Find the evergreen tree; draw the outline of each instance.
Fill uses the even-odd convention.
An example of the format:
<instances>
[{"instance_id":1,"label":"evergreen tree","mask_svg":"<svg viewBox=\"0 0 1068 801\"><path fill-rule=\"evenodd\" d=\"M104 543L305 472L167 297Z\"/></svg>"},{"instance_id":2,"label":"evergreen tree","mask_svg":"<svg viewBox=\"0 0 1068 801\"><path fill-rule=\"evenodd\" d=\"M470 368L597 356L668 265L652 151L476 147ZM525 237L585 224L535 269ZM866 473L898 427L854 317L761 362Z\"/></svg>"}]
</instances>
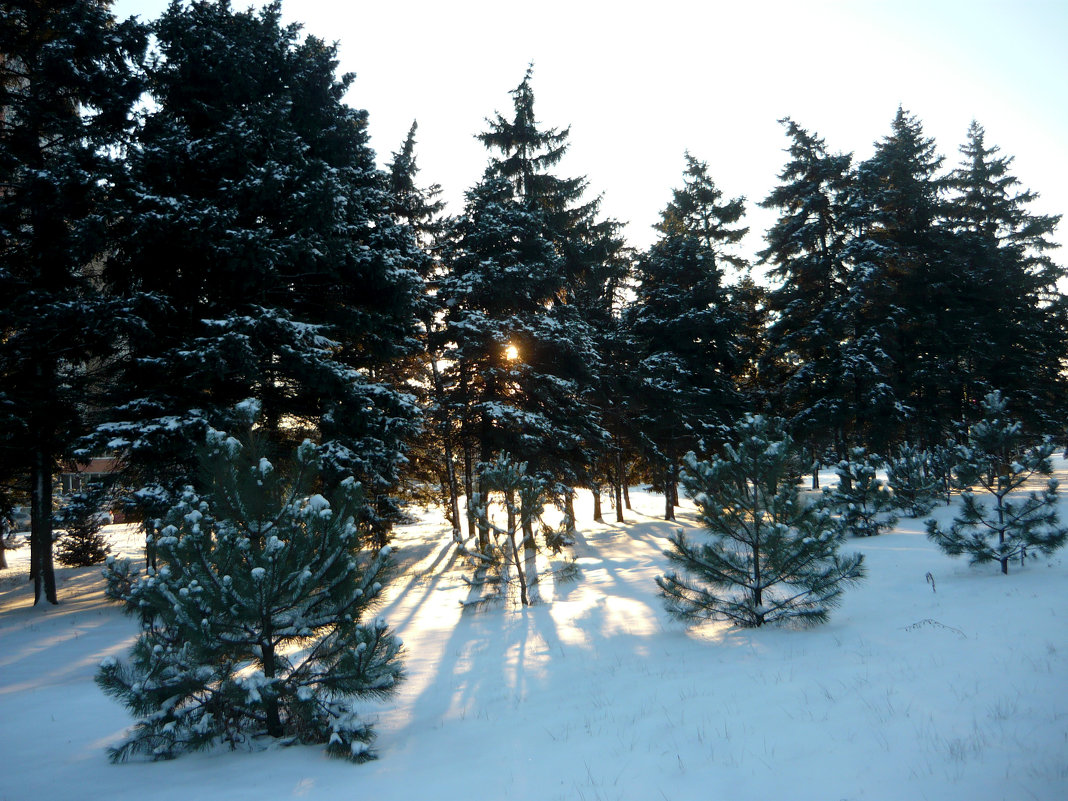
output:
<instances>
[{"instance_id":1,"label":"evergreen tree","mask_svg":"<svg viewBox=\"0 0 1068 801\"><path fill-rule=\"evenodd\" d=\"M56 544L56 556L60 563L69 566L80 567L103 563L110 552L110 546L102 532L103 525L107 522L107 514L103 511L108 488L102 483L96 482L83 490L72 495L65 506L58 511L55 517L56 526L64 530Z\"/></svg>"},{"instance_id":2,"label":"evergreen tree","mask_svg":"<svg viewBox=\"0 0 1068 801\"><path fill-rule=\"evenodd\" d=\"M70 457L77 438L86 431L95 375L93 369L112 351L125 311L101 294L98 278L100 257L109 249L112 190L123 169L117 155L130 125L131 108L143 89L135 68L145 47L145 32L134 22L118 23L110 12L110 1L52 2L45 0L12 0L0 15L0 475L24 482L32 513L31 568L36 601L57 602L52 556L52 488L59 461Z\"/></svg>"},{"instance_id":3,"label":"evergreen tree","mask_svg":"<svg viewBox=\"0 0 1068 801\"><path fill-rule=\"evenodd\" d=\"M884 466L883 460L875 454L868 455L864 448L853 448L849 455L849 459L840 461L836 469L839 480L838 486L826 492L828 500L839 513L839 522L844 532L857 536L875 536L896 523L898 518L893 514L894 500L892 493L876 475L877 470Z\"/></svg>"},{"instance_id":4,"label":"evergreen tree","mask_svg":"<svg viewBox=\"0 0 1068 801\"><path fill-rule=\"evenodd\" d=\"M511 184L499 178L489 178L468 193L467 211L453 229L454 242L448 256L450 272L442 281L439 296L446 311L443 339L452 344L446 354L450 366L446 374L465 446L468 477L474 462L492 462L497 453L506 452L520 456L537 470L556 468L579 460L586 438L599 436L600 428L580 400L587 368L598 360L585 327L569 307L553 305L562 282L560 258L545 234L544 216L534 208L516 201Z\"/></svg>"},{"instance_id":5,"label":"evergreen tree","mask_svg":"<svg viewBox=\"0 0 1068 801\"><path fill-rule=\"evenodd\" d=\"M748 230L737 225L745 211L741 197L727 202L708 174L708 165L687 154L683 187L675 190L656 227L661 237L637 262L635 298L627 310L627 324L636 354L630 396L641 403L632 411L649 460L657 467L666 498L666 519L672 519L679 460L690 449L710 452L730 425L740 406L734 383L741 362L737 334L741 320L731 305L723 277L726 264L741 269L746 263L731 250Z\"/></svg>"},{"instance_id":6,"label":"evergreen tree","mask_svg":"<svg viewBox=\"0 0 1068 801\"><path fill-rule=\"evenodd\" d=\"M444 357L443 317L437 296L441 279L445 272L442 256L449 223L443 216L444 203L440 198L442 191L439 185L424 186L419 183L416 150L417 123L413 122L400 150L395 152L386 168L394 218L411 228L422 251L418 267L423 286L417 314L420 321L421 350L406 362L400 362L395 366L396 380L405 382L416 395L422 407L424 424L408 450L403 484L413 488L413 494L422 491L420 499L428 503L439 501L452 527L454 540L462 540L459 507L460 486L457 471L457 454L461 449L454 417L441 364ZM440 486L440 495L435 496L430 487Z\"/></svg>"},{"instance_id":7,"label":"evergreen tree","mask_svg":"<svg viewBox=\"0 0 1068 801\"><path fill-rule=\"evenodd\" d=\"M1009 173L1013 158L1001 156L996 146L986 146L984 129L973 121L962 149L963 163L949 176L950 200L947 213L961 276L960 341L956 343L960 368L967 380L961 389L959 416L963 423L975 417L979 400L995 388L1010 400L1026 424L1035 431L1060 430L1065 412L1066 388L1062 367L1066 359L1066 302L1056 283L1066 274L1048 255L1056 245L1051 239L1060 217L1029 213L1027 206L1037 199L1035 192L1019 189L1019 181Z\"/></svg>"},{"instance_id":8,"label":"evergreen tree","mask_svg":"<svg viewBox=\"0 0 1068 801\"><path fill-rule=\"evenodd\" d=\"M895 506L911 517L919 517L929 512L933 507L941 489L941 479L937 473L931 454L905 442L900 445L893 456L887 462L888 483L892 489Z\"/></svg>"},{"instance_id":9,"label":"evergreen tree","mask_svg":"<svg viewBox=\"0 0 1068 801\"><path fill-rule=\"evenodd\" d=\"M126 561L111 560L107 569L108 593L141 621L141 632L126 664L108 657L97 674L97 683L141 718L126 741L110 751L113 761L141 753L157 760L226 742L232 747L266 735L290 743L325 743L329 753L357 761L370 758L371 727L358 719L355 704L361 698L390 697L403 675L399 661L401 643L381 620L369 621L365 617L379 600L389 563L389 547L368 552L368 532L359 525L362 488L350 477L323 496L323 451L305 440L291 465L271 463L264 448L246 437L245 442L211 431L204 465L211 478L206 493L187 487L168 512L156 543L159 566L140 577Z\"/></svg>"},{"instance_id":10,"label":"evergreen tree","mask_svg":"<svg viewBox=\"0 0 1068 801\"><path fill-rule=\"evenodd\" d=\"M1050 477L1043 492L1010 497L1033 476L1048 476L1052 473L1051 457L1054 447L1048 439L1036 445L1024 431L1020 421L1009 419L1007 400L996 391L989 394L982 403L983 419L971 426L967 446L960 448L955 473L963 485L978 488L992 496L992 504L984 504L971 489L963 492L961 509L947 532L933 520L927 520L927 535L949 555L968 555L972 564L999 562L1002 574L1007 574L1010 560L1019 556L1022 565L1029 550L1049 554L1068 542L1068 529L1060 526L1057 512L1058 481Z\"/></svg>"},{"instance_id":11,"label":"evergreen tree","mask_svg":"<svg viewBox=\"0 0 1068 801\"><path fill-rule=\"evenodd\" d=\"M787 118L782 121L791 140L788 162L779 175L780 184L760 206L778 210L781 216L766 234L767 247L759 254L762 262L772 265L769 274L778 284L767 296L772 320L767 333L769 346L763 369L763 380L771 389L773 407L788 420L799 441L811 450L816 474L820 457L829 449L844 458L844 442L851 438L858 405L862 402L856 372L849 369L854 360L849 341L855 329L845 309L849 277L844 253L849 232L846 222L852 180L851 155L829 153L824 141Z\"/></svg>"},{"instance_id":12,"label":"evergreen tree","mask_svg":"<svg viewBox=\"0 0 1068 801\"><path fill-rule=\"evenodd\" d=\"M442 279L437 298L445 313L445 329L439 340L449 345L444 354L451 366L444 378L462 438L466 493L475 493L475 463L492 461L497 453L507 452L529 463L534 471L549 471L566 486L574 486L608 438L588 397L600 364L594 335L577 302L579 277L586 274L601 244L593 215L597 204L580 204L585 179L562 179L548 172L566 152L567 130L543 129L534 117L530 70L513 93L514 118L496 115L480 138L494 152L482 182L468 193L465 214L453 223L446 252L447 275Z\"/></svg>"},{"instance_id":13,"label":"evergreen tree","mask_svg":"<svg viewBox=\"0 0 1068 801\"><path fill-rule=\"evenodd\" d=\"M697 505L701 522L714 538L707 544L690 543L681 531L672 540L669 560L690 575L685 577L676 572L656 578L669 612L683 621L726 620L745 628L780 623L808 625L824 622L840 598L844 586L858 582L865 574L862 554L838 555L843 536L823 498L806 501L792 479L796 456L782 420L747 415L733 427L733 442L724 445L724 455L701 463L690 453L682 479L688 494Z\"/></svg>"},{"instance_id":14,"label":"evergreen tree","mask_svg":"<svg viewBox=\"0 0 1068 801\"><path fill-rule=\"evenodd\" d=\"M960 339L955 327L960 281L947 254L948 240L940 221L945 215L944 184L937 176L943 161L917 119L899 107L889 135L877 143L874 155L857 167L856 190L847 220L854 233L845 250L850 267L849 294L844 307L855 321L855 330L847 335L852 347L846 358L847 373L860 387L857 406L861 439L879 449L906 436L922 445L943 440L951 423L954 398L958 397L962 376L956 368L955 343Z\"/></svg>"},{"instance_id":15,"label":"evergreen tree","mask_svg":"<svg viewBox=\"0 0 1068 801\"><path fill-rule=\"evenodd\" d=\"M553 496L553 482L550 476L530 473L527 463L518 463L507 454L500 454L492 463L479 465L479 495L475 513L481 524L491 532L489 547L473 555L480 568L472 584L476 586L492 583L496 585L498 593L504 593L513 580L518 584L520 604L525 607L535 602L531 585L536 581L534 535L536 524L545 531L550 547L557 552L567 545L566 536L548 529L542 520L546 502ZM507 516L504 527L495 524L490 518L489 507L498 495ZM489 567L494 568L497 574L487 578L484 570ZM495 596L485 596L474 603L480 604Z\"/></svg>"},{"instance_id":16,"label":"evergreen tree","mask_svg":"<svg viewBox=\"0 0 1068 801\"><path fill-rule=\"evenodd\" d=\"M131 212L123 219L121 246L109 260L105 275L113 288L136 300L147 333L129 341L129 355L115 381L114 418L102 431L107 442L126 451L146 490L140 496L150 521L169 505L171 490L187 481L193 468L189 454L207 426L228 427L238 422L230 411L239 400L252 396L261 403L264 435L294 444L307 434L321 441L328 476L356 475L368 497L363 509L383 543L396 509L390 496L418 408L411 397L392 386L387 366L418 348L414 315L420 284L416 268L421 258L410 231L390 214L392 202L367 140L367 115L342 103L352 76L336 77L336 50L311 36L300 40L298 26L281 26L279 3L270 3L260 11L234 12L227 1L172 3L153 27L159 53L148 74L152 103L129 159Z\"/></svg>"}]
</instances>

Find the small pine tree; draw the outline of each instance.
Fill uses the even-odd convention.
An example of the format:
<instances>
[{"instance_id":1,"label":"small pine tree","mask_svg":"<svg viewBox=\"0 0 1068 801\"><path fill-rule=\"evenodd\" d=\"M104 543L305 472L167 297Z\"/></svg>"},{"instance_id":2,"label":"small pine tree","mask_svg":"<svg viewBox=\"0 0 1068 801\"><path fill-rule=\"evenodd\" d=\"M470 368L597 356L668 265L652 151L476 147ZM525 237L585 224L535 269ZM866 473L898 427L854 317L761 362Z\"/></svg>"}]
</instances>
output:
<instances>
[{"instance_id":1,"label":"small pine tree","mask_svg":"<svg viewBox=\"0 0 1068 801\"><path fill-rule=\"evenodd\" d=\"M687 455L682 480L687 493L698 506L701 521L715 539L705 545L691 544L679 530L666 556L697 581L673 573L656 578L669 613L685 622L722 619L747 628L774 623L818 624L827 620L830 609L838 603L844 585L858 582L865 574L862 554L838 555L844 535L833 519L824 496L811 501L802 498L797 484L791 480L796 460L791 438L785 433L782 420L747 415L734 426L735 443L724 445L724 456L700 463L692 453Z\"/></svg>"},{"instance_id":2,"label":"small pine tree","mask_svg":"<svg viewBox=\"0 0 1068 801\"><path fill-rule=\"evenodd\" d=\"M141 633L126 665L110 657L100 666L96 683L141 717L126 741L109 752L114 762L139 753L158 760L224 742L233 747L265 734L286 743L326 743L328 753L357 761L369 760L372 729L356 717L356 699L390 697L403 675L399 659L401 644L382 621L361 622L378 599L390 559L388 546L370 554L360 548L369 535L356 525L362 503L360 487L353 479L343 481L328 499L315 492L323 471L319 449L307 440L298 448L293 469L275 468L256 445L211 432L205 464L210 471L210 493L202 495L188 487L169 512L155 543L159 567L140 578L127 561L110 560L105 572L110 596L125 603L127 613L141 617Z\"/></svg>"},{"instance_id":3,"label":"small pine tree","mask_svg":"<svg viewBox=\"0 0 1068 801\"><path fill-rule=\"evenodd\" d=\"M56 526L64 531L56 544L56 557L61 564L73 567L83 567L105 562L110 552L110 547L102 532L106 516L102 512L106 490L103 485L92 485L87 490L72 495L68 504L57 512L54 519Z\"/></svg>"},{"instance_id":4,"label":"small pine tree","mask_svg":"<svg viewBox=\"0 0 1068 801\"><path fill-rule=\"evenodd\" d=\"M999 562L1002 574L1007 574L1010 560L1018 556L1023 564L1029 549L1047 554L1064 545L1068 537L1068 528L1060 527L1057 513L1058 481L1051 477L1041 493L1034 492L1010 500L1010 494L1019 489L1034 475L1049 476L1052 471L1051 460L1053 446L1048 439L1030 448L1020 422L1007 417L1007 401L996 391L987 395L982 405L984 418L970 428L968 445L959 449L959 461L954 471L963 485L976 487L993 496L992 504L983 504L971 489L962 492L962 509L946 532L933 520L927 520L927 535L950 556L969 555L971 564Z\"/></svg>"},{"instance_id":5,"label":"small pine tree","mask_svg":"<svg viewBox=\"0 0 1068 801\"><path fill-rule=\"evenodd\" d=\"M518 463L507 454L501 454L494 462L480 465L480 483L483 493L475 510L476 519L491 535L487 548L475 555L481 567L493 567L498 569L498 575L488 578L483 575L475 578L474 585L492 583L503 591L513 579L518 583L521 604L527 607L534 602L530 592L532 560L536 554L535 525L540 525L551 549L557 552L570 542L561 539L561 533L552 531L541 520L545 505L554 488L553 483L547 476L530 474L527 463ZM503 528L493 523L488 513L488 505L495 493L500 496L506 515L506 523ZM490 599L486 598L475 602L477 604Z\"/></svg>"},{"instance_id":6,"label":"small pine tree","mask_svg":"<svg viewBox=\"0 0 1068 801\"><path fill-rule=\"evenodd\" d=\"M933 508L941 488L941 480L932 468L930 453L906 442L898 447L896 454L887 461L888 482L892 489L895 506L911 517L919 517L926 514Z\"/></svg>"},{"instance_id":7,"label":"small pine tree","mask_svg":"<svg viewBox=\"0 0 1068 801\"><path fill-rule=\"evenodd\" d=\"M947 506L951 505L953 492L962 488L953 472L958 461L957 456L959 445L955 439L950 438L943 443L935 446L931 449L929 455L931 472L936 480L938 497L943 500Z\"/></svg>"},{"instance_id":8,"label":"small pine tree","mask_svg":"<svg viewBox=\"0 0 1068 801\"><path fill-rule=\"evenodd\" d=\"M876 471L884 465L883 460L875 454L868 455L864 448L853 448L850 453L850 459L841 461L835 470L840 479L838 487L827 490L827 496L839 513L839 522L844 531L858 537L877 535L897 522L897 517L893 514L894 502L893 495L880 479L876 478Z\"/></svg>"}]
</instances>

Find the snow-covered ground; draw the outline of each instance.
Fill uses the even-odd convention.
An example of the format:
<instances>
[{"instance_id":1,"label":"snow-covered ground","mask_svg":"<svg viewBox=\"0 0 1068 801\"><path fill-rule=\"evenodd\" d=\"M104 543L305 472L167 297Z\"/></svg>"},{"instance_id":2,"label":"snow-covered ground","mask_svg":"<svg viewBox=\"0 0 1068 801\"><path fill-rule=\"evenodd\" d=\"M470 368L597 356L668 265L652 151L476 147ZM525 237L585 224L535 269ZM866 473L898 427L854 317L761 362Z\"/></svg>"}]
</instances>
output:
<instances>
[{"instance_id":1,"label":"snow-covered ground","mask_svg":"<svg viewBox=\"0 0 1068 801\"><path fill-rule=\"evenodd\" d=\"M662 551L675 527L694 528L693 507L685 506L676 525L661 521L662 497L636 491L625 525L591 523L588 495L579 504L581 538L574 550L583 575L572 583L541 585L542 604L524 610L505 605L461 613L460 601L470 595L447 530L436 515L396 532L403 571L381 612L406 642L408 679L393 702L366 708L377 721L379 760L359 766L330 759L316 746L187 755L173 762L109 764L104 751L131 722L124 708L98 690L91 679L101 658L124 655L135 635L135 622L104 600L99 569L59 569L61 606L34 609L25 576L26 548L8 554L12 566L0 576L0 801L147 798L211 801L317 798L691 801L701 799L806 801L934 799L1062 801L1068 789L1068 551L1012 568L1009 577L944 556L924 537L922 521L904 519L891 533L846 544L867 554L868 580L850 591L828 625L811 630L738 630L711 624L690 632L666 617L652 580L667 567ZM137 532L117 525L108 529L120 550L138 554ZM953 512L942 506L933 514L948 522Z\"/></svg>"}]
</instances>

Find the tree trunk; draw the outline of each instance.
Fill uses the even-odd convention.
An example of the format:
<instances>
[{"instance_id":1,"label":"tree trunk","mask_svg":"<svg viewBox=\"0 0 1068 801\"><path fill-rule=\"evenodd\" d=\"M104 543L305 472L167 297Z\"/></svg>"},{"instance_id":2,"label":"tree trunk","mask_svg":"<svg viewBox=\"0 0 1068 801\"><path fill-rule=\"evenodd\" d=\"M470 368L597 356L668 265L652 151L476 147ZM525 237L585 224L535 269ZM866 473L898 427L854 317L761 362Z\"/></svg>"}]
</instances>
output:
<instances>
[{"instance_id":1,"label":"tree trunk","mask_svg":"<svg viewBox=\"0 0 1068 801\"><path fill-rule=\"evenodd\" d=\"M511 532L515 531L517 523L516 510L516 494L514 489L508 488L505 492L505 504L507 516L507 530Z\"/></svg>"},{"instance_id":2,"label":"tree trunk","mask_svg":"<svg viewBox=\"0 0 1068 801\"><path fill-rule=\"evenodd\" d=\"M624 504L627 510L632 510L631 501L630 501L628 484L625 475L622 486L622 491L624 500Z\"/></svg>"},{"instance_id":3,"label":"tree trunk","mask_svg":"<svg viewBox=\"0 0 1068 801\"><path fill-rule=\"evenodd\" d=\"M574 492L572 488L568 487L565 490L565 530L568 535L572 535L576 532L575 523Z\"/></svg>"},{"instance_id":4,"label":"tree trunk","mask_svg":"<svg viewBox=\"0 0 1068 801\"><path fill-rule=\"evenodd\" d=\"M34 452L31 477L31 577L34 582L34 606L39 603L43 595L46 601L52 604L58 604L53 561L52 526L52 482L53 476L51 455L41 447Z\"/></svg>"},{"instance_id":5,"label":"tree trunk","mask_svg":"<svg viewBox=\"0 0 1068 801\"><path fill-rule=\"evenodd\" d=\"M623 492L626 478L622 468L622 460L618 450L615 452L615 476L614 487L615 501L616 523L625 523L623 512Z\"/></svg>"},{"instance_id":6,"label":"tree trunk","mask_svg":"<svg viewBox=\"0 0 1068 801\"><path fill-rule=\"evenodd\" d=\"M602 511L601 495L600 484L595 484L592 488L593 500L594 504L593 511L593 519L597 522L604 523Z\"/></svg>"},{"instance_id":7,"label":"tree trunk","mask_svg":"<svg viewBox=\"0 0 1068 801\"><path fill-rule=\"evenodd\" d=\"M284 728L281 720L277 694L273 687L263 695L267 732L271 737L280 738L284 736ZM265 630L265 641L260 643L264 678L273 679L276 673L276 663L273 645L269 642L270 629Z\"/></svg>"},{"instance_id":8,"label":"tree trunk","mask_svg":"<svg viewBox=\"0 0 1068 801\"><path fill-rule=\"evenodd\" d=\"M674 508L676 504L676 496L677 492L676 487L674 463L665 466L664 477L665 517L665 521L675 521Z\"/></svg>"},{"instance_id":9,"label":"tree trunk","mask_svg":"<svg viewBox=\"0 0 1068 801\"><path fill-rule=\"evenodd\" d=\"M451 518L453 539L458 542L462 540L458 502L459 491L452 445L451 428L446 411L444 385L436 360L431 356L430 361L435 393L441 412L441 418L439 426L439 435L442 439L448 502Z\"/></svg>"},{"instance_id":10,"label":"tree trunk","mask_svg":"<svg viewBox=\"0 0 1068 801\"><path fill-rule=\"evenodd\" d=\"M473 500L474 490L473 463L470 444L465 442L463 447L464 465L464 483L466 502L466 512L468 527L468 537L474 537L476 530L476 518ZM480 553L483 549L484 545L480 542Z\"/></svg>"}]
</instances>

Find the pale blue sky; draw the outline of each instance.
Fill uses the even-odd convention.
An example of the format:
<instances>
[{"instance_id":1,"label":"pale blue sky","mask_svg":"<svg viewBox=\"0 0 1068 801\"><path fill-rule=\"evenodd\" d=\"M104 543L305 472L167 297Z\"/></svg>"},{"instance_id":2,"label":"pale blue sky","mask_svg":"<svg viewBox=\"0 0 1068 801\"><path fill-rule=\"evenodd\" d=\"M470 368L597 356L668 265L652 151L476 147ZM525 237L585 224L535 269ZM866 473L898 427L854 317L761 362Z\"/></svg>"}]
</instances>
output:
<instances>
[{"instance_id":1,"label":"pale blue sky","mask_svg":"<svg viewBox=\"0 0 1068 801\"><path fill-rule=\"evenodd\" d=\"M423 181L442 183L452 211L459 211L464 191L481 176L487 153L474 137L494 111L509 112L509 90L518 84L529 61L535 62L536 112L547 126L571 126L571 150L559 171L589 176L592 191L604 194L604 212L626 222L631 244L648 245L658 213L681 178L685 148L709 163L711 174L727 196L747 195L751 236L744 255L752 256L771 217L754 206L774 186L787 142L776 120L788 115L825 138L832 148L868 157L874 141L885 135L899 103L918 116L952 165L973 117L987 128L987 142L1016 157L1014 170L1025 186L1041 193L1036 212L1068 213L1068 0L811 0L748 2L607 2L547 0L520 3L483 0L360 2L337 0L289 0L282 6L287 19L304 23L307 32L340 43L341 69L358 75L347 101L369 111L372 141L382 165L399 146L413 119L420 121L418 156ZM117 0L114 13L152 19L166 6L166 0ZM1068 219L1060 228L1058 241L1068 244ZM1068 251L1061 250L1057 261L1068 264Z\"/></svg>"}]
</instances>

